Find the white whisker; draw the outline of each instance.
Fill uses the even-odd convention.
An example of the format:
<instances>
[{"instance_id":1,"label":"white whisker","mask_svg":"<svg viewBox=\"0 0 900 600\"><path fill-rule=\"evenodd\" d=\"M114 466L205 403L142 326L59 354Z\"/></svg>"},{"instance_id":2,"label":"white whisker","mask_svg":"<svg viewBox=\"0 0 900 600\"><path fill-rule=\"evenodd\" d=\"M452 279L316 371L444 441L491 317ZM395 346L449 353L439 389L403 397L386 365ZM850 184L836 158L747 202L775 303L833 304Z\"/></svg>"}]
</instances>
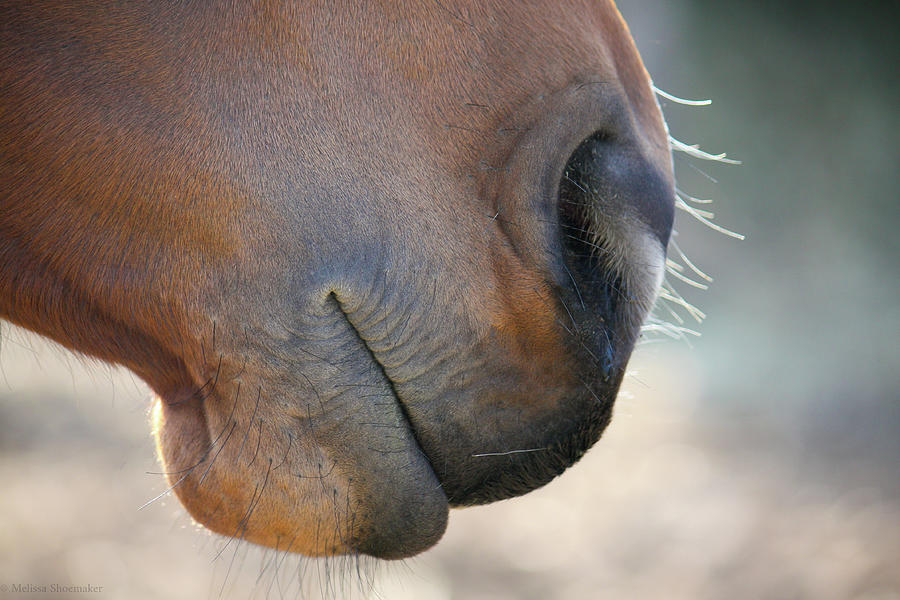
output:
<instances>
[{"instance_id":1,"label":"white whisker","mask_svg":"<svg viewBox=\"0 0 900 600\"><path fill-rule=\"evenodd\" d=\"M693 203L700 204L709 204L713 203L713 199L700 199L685 193L681 189L676 188L676 193L684 199Z\"/></svg>"},{"instance_id":2,"label":"white whisker","mask_svg":"<svg viewBox=\"0 0 900 600\"><path fill-rule=\"evenodd\" d=\"M675 249L681 259L694 273L703 279L711 283L714 279L708 275L693 264L675 241L672 239L669 246Z\"/></svg>"},{"instance_id":3,"label":"white whisker","mask_svg":"<svg viewBox=\"0 0 900 600\"><path fill-rule=\"evenodd\" d=\"M707 106L712 104L712 99L700 100L689 100L672 95L662 90L654 85L652 88L656 94L676 103L689 106Z\"/></svg>"},{"instance_id":4,"label":"white whisker","mask_svg":"<svg viewBox=\"0 0 900 600\"><path fill-rule=\"evenodd\" d=\"M726 153L722 153L715 155L701 150L698 145L690 145L680 141L670 136L669 139L671 147L675 151L679 151L699 159L724 163L729 164L741 164L739 160L728 159Z\"/></svg>"},{"instance_id":5,"label":"white whisker","mask_svg":"<svg viewBox=\"0 0 900 600\"><path fill-rule=\"evenodd\" d=\"M701 213L707 211L699 211L688 204L679 198L676 199L676 207L689 213L702 223L713 229L730 237L741 240L745 239L744 235L729 230L714 223Z\"/></svg>"},{"instance_id":6,"label":"white whisker","mask_svg":"<svg viewBox=\"0 0 900 600\"><path fill-rule=\"evenodd\" d=\"M667 272L677 279L686 283L696 288L705 290L709 288L708 285L695 281L684 275L680 272L684 268L669 259L666 260L667 268Z\"/></svg>"}]
</instances>

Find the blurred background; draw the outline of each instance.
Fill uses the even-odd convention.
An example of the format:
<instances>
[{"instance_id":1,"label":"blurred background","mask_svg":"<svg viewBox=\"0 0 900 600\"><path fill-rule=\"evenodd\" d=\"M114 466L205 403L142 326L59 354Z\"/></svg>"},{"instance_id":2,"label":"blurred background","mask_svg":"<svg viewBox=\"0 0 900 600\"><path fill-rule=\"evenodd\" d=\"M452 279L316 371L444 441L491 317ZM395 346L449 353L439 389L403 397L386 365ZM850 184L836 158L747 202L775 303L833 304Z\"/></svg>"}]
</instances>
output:
<instances>
[{"instance_id":1,"label":"blurred background","mask_svg":"<svg viewBox=\"0 0 900 600\"><path fill-rule=\"evenodd\" d=\"M678 290L708 314L698 339L644 344L635 356L613 423L604 438L580 463L543 490L492 506L453 512L446 537L434 550L412 560L384 565L305 560L230 544L197 528L170 496L140 507L166 489L156 463L148 423L149 391L128 374L86 361L4 325L0 371L0 584L102 585L100 593L66 594L86 598L221 598L552 599L900 599L900 290L898 286L898 143L900 128L896 3L749 2L701 0L642 0L619 3L657 87L680 97L714 100L711 106L696 108L661 102L674 138L743 161L738 167L675 156L680 189L713 200L716 222L747 236L742 243L710 230L683 212L678 217L678 242L694 262L717 280L706 292L677 283Z\"/></svg>"}]
</instances>

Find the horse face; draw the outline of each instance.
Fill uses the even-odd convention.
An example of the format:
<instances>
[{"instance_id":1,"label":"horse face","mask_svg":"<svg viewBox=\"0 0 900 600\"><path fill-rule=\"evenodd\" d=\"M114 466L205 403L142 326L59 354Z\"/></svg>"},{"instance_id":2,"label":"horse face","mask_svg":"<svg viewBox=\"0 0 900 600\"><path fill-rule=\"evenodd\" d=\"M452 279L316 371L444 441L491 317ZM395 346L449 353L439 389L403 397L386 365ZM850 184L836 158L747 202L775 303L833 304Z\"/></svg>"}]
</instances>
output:
<instances>
[{"instance_id":1,"label":"horse face","mask_svg":"<svg viewBox=\"0 0 900 600\"><path fill-rule=\"evenodd\" d=\"M502 3L498 2L281 7L268 5L186 14L122 7L86 17L81 47L56 55L52 44L35 45L9 69L28 110L54 125L22 125L8 137L21 161L40 157L43 178L9 170L10 208L36 197L42 209L0 215L8 239L5 260L41 274L3 289L4 316L87 353L124 364L139 373L159 394L153 417L159 452L174 491L196 520L217 532L276 548L315 555L358 552L389 558L413 555L434 544L445 530L448 508L516 496L546 483L576 460L601 436L640 327L659 287L672 217L672 179L667 137L646 73L613 3ZM16 21L30 36L48 35L49 14ZM66 193L79 199L51 216ZM61 219L78 234L58 235Z\"/></svg>"}]
</instances>

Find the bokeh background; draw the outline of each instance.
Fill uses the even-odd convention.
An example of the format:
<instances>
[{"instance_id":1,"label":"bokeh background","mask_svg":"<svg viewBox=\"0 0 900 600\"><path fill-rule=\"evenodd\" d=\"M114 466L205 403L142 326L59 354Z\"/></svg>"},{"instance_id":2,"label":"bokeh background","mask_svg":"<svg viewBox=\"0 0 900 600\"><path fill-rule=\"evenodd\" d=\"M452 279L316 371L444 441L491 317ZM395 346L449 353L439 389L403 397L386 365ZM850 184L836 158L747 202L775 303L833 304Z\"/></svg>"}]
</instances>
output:
<instances>
[{"instance_id":1,"label":"bokeh background","mask_svg":"<svg viewBox=\"0 0 900 600\"><path fill-rule=\"evenodd\" d=\"M546 488L516 500L453 513L446 538L433 550L415 559L386 565L297 559L224 542L194 526L174 499L166 497L139 508L164 490L147 425L148 391L130 375L85 361L7 326L3 331L0 372L0 584L102 585L102 593L50 595L93 598L220 598L553 599L900 599L900 290L898 286L898 153L900 98L896 3L749 2L702 0L644 0L619 3L657 86L677 96L714 99L709 107L693 108L662 102L673 136L743 161L732 167L676 156L679 185L686 193L715 200L716 221L747 236L743 243L724 237L680 213L677 238L692 260L717 279L708 292L677 287L708 314L699 339L645 344L638 352L609 432L584 460Z\"/></svg>"}]
</instances>

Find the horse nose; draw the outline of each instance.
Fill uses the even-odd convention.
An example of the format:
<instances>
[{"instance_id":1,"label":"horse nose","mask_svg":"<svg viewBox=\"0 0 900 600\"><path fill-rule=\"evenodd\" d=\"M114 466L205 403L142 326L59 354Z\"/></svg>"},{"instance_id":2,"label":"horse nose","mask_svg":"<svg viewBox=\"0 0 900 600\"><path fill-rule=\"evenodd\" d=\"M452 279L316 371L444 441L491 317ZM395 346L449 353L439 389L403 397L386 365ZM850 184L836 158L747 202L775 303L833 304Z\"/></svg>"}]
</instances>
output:
<instances>
[{"instance_id":1,"label":"horse nose","mask_svg":"<svg viewBox=\"0 0 900 600\"><path fill-rule=\"evenodd\" d=\"M663 162L643 146L641 138L620 126L618 133L592 132L560 151L540 127L531 131L501 174L507 211L516 217L503 220L500 227L517 251L509 264L528 264L504 280L509 298L506 323L490 343L480 346L480 376L468 376L458 388L459 402L447 395L442 403L428 406L429 417L416 419L420 407L413 407L414 423L441 423L438 428L426 424L417 429L451 506L483 503L521 494L542 485L579 459L600 436L611 418L613 404L642 323L655 298L662 274L673 209L674 192ZM550 293L528 300L525 285L539 279ZM464 403L467 409L447 411L445 406ZM430 437L454 440L445 444L428 443ZM548 163L549 177L539 170Z\"/></svg>"}]
</instances>

